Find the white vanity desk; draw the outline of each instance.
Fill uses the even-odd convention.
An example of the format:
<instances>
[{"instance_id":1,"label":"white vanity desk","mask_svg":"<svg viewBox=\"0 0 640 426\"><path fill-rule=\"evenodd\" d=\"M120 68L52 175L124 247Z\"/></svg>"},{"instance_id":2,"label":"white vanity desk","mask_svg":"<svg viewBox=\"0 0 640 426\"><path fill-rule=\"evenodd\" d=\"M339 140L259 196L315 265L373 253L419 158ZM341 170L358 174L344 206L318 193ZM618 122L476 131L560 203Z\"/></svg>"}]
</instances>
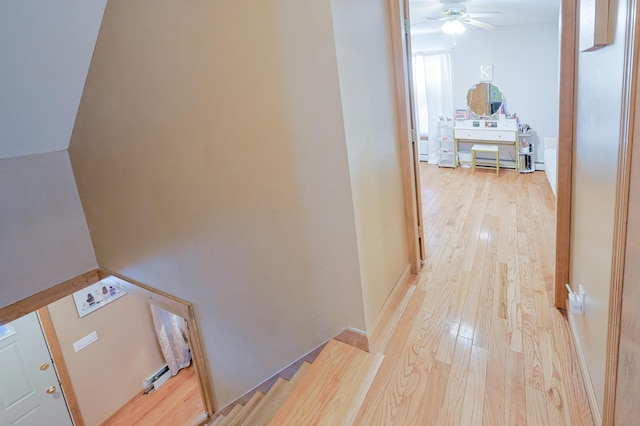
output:
<instances>
[{"instance_id":1,"label":"white vanity desk","mask_svg":"<svg viewBox=\"0 0 640 426\"><path fill-rule=\"evenodd\" d=\"M519 172L518 129L517 119L510 119L503 118L495 120L489 119L466 120L456 121L454 129L454 149L457 154L459 151L459 143L497 144L510 145L514 147L515 165L516 171Z\"/></svg>"}]
</instances>

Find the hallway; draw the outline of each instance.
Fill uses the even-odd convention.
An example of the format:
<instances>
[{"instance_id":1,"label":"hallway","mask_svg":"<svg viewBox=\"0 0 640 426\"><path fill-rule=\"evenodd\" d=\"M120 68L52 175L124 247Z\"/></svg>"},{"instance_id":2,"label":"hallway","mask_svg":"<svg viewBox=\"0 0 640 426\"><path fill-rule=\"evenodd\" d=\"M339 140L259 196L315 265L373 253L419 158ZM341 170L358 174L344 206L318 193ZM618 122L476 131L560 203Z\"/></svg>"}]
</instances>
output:
<instances>
[{"instance_id":1,"label":"hallway","mask_svg":"<svg viewBox=\"0 0 640 426\"><path fill-rule=\"evenodd\" d=\"M517 175L511 169L497 176L489 171L478 171L474 176L470 169L443 169L421 162L421 176L427 262L415 282L393 301L375 334L370 339L371 352L383 352L385 357L355 423L365 425L430 425L441 424L480 425L593 425L567 322L562 313L552 307L554 265L555 201L544 172Z\"/></svg>"}]
</instances>

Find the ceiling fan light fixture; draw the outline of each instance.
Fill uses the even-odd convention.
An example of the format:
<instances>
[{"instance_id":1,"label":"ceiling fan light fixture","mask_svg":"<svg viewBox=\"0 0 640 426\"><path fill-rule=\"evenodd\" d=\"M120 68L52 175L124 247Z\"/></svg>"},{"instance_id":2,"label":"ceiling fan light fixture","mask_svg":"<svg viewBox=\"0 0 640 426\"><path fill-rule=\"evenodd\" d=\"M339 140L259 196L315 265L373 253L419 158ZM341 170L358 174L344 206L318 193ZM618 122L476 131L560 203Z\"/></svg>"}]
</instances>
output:
<instances>
[{"instance_id":1,"label":"ceiling fan light fixture","mask_svg":"<svg viewBox=\"0 0 640 426\"><path fill-rule=\"evenodd\" d=\"M441 28L444 33L452 35L457 34L461 34L465 32L465 27L463 23L456 19L452 19L454 20L448 20L443 24L442 28Z\"/></svg>"}]
</instances>

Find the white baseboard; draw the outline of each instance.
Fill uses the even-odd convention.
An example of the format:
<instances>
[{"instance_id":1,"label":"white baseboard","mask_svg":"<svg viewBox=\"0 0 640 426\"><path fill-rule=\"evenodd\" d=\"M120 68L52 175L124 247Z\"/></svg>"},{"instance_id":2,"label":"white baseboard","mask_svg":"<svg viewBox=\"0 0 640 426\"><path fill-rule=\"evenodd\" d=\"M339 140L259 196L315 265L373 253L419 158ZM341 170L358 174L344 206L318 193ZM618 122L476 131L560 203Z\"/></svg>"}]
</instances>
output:
<instances>
[{"instance_id":1,"label":"white baseboard","mask_svg":"<svg viewBox=\"0 0 640 426\"><path fill-rule=\"evenodd\" d=\"M587 364L585 355L583 351L572 314L568 310L567 313L569 327L578 359L579 365L586 391L589 404L594 422L598 426L602 425L602 415L599 407L597 401L595 390L594 390ZM567 306L569 306L569 301L567 300Z\"/></svg>"},{"instance_id":2,"label":"white baseboard","mask_svg":"<svg viewBox=\"0 0 640 426\"><path fill-rule=\"evenodd\" d=\"M546 164L543 162L535 162L535 170L538 171L546 171Z\"/></svg>"}]
</instances>

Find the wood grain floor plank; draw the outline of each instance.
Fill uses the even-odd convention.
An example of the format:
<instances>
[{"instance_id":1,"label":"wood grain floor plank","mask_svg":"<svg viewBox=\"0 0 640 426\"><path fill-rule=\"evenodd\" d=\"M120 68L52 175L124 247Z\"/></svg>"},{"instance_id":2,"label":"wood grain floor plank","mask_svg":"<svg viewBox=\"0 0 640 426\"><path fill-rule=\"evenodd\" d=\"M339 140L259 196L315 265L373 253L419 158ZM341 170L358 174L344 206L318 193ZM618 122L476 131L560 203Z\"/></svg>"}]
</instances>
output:
<instances>
[{"instance_id":1,"label":"wood grain floor plank","mask_svg":"<svg viewBox=\"0 0 640 426\"><path fill-rule=\"evenodd\" d=\"M458 335L459 323L448 321L446 321L440 338L435 359L446 364L451 364L453 358L453 354Z\"/></svg>"},{"instance_id":2,"label":"wood grain floor plank","mask_svg":"<svg viewBox=\"0 0 640 426\"><path fill-rule=\"evenodd\" d=\"M532 287L531 276L530 258L527 256L518 256L519 260L519 270L522 293L523 348L526 385L543 392L545 391L544 376L544 370L540 348L539 328L537 324L534 294Z\"/></svg>"},{"instance_id":3,"label":"wood grain floor plank","mask_svg":"<svg viewBox=\"0 0 640 426\"><path fill-rule=\"evenodd\" d=\"M590 411L581 374L576 360L577 356L570 337L568 324L565 316L558 311L552 314L552 341L554 345L554 352L556 356L562 376L561 380L563 384L564 396L565 403L563 413L566 419L567 413L571 424L592 425L593 421ZM564 347L567 340L570 343ZM555 348L563 348L561 351Z\"/></svg>"},{"instance_id":4,"label":"wood grain floor plank","mask_svg":"<svg viewBox=\"0 0 640 426\"><path fill-rule=\"evenodd\" d=\"M467 378L472 346L472 341L469 339L458 337L455 348L448 381L443 402L438 419L437 425L459 424L462 413L464 393Z\"/></svg>"},{"instance_id":5,"label":"wood grain floor plank","mask_svg":"<svg viewBox=\"0 0 640 426\"><path fill-rule=\"evenodd\" d=\"M381 319L380 324L370 336L370 351L384 353L386 348L390 341L394 331L403 313L409 302L417 284L410 284L402 296L393 301L388 307L389 314L384 318Z\"/></svg>"},{"instance_id":6,"label":"wood grain floor plank","mask_svg":"<svg viewBox=\"0 0 640 426\"><path fill-rule=\"evenodd\" d=\"M526 397L526 418L527 424L532 426L541 425L550 425L546 404L546 397L545 392L527 386L525 387Z\"/></svg>"},{"instance_id":7,"label":"wood grain floor plank","mask_svg":"<svg viewBox=\"0 0 640 426\"><path fill-rule=\"evenodd\" d=\"M498 279L496 283L496 287L494 291L497 296L494 301L494 307L495 317L507 320L508 316L507 312L509 304L507 297L508 282L507 279L507 264L504 262L498 262Z\"/></svg>"},{"instance_id":8,"label":"wood grain floor plank","mask_svg":"<svg viewBox=\"0 0 640 426\"><path fill-rule=\"evenodd\" d=\"M463 404L463 409L460 424L465 426L478 425L482 425L483 417L484 400L486 388L486 376L488 361L488 350L474 346L472 349L470 363L466 383Z\"/></svg>"},{"instance_id":9,"label":"wood grain floor plank","mask_svg":"<svg viewBox=\"0 0 640 426\"><path fill-rule=\"evenodd\" d=\"M553 308L549 303L547 295L545 289L534 289L534 302L535 306L536 322L537 326L541 329L549 330L551 328L551 324L549 312Z\"/></svg>"},{"instance_id":10,"label":"wood grain floor plank","mask_svg":"<svg viewBox=\"0 0 640 426\"><path fill-rule=\"evenodd\" d=\"M409 381L414 369L418 356L423 349L426 343L426 336L429 322L431 318L431 314L419 310L412 330L392 371L387 380L387 384L381 394L373 410L369 410L367 415L360 418L367 424L391 424L397 412L401 402L406 392Z\"/></svg>"},{"instance_id":11,"label":"wood grain floor plank","mask_svg":"<svg viewBox=\"0 0 640 426\"><path fill-rule=\"evenodd\" d=\"M507 288L506 292L507 302L507 318L509 325L509 347L513 352L523 352L522 333L522 318L521 291L517 269L517 259L511 257L507 264L507 275L506 282Z\"/></svg>"},{"instance_id":12,"label":"wood grain floor plank","mask_svg":"<svg viewBox=\"0 0 640 426\"><path fill-rule=\"evenodd\" d=\"M496 425L590 425L587 403L565 319L549 302L553 292L554 260L554 197L543 173L517 174L507 170L498 177L490 173L473 173L465 169L448 170L421 164L421 184L427 257L423 271L417 278L416 287L384 348L385 359L354 423L360 425L391 424L398 425L471 424ZM372 415L379 403L392 408L383 416ZM430 319L420 325L421 312L431 314ZM415 329L425 333L416 339Z\"/></svg>"},{"instance_id":13,"label":"wood grain floor plank","mask_svg":"<svg viewBox=\"0 0 640 426\"><path fill-rule=\"evenodd\" d=\"M506 320L499 318L493 320L491 332L487 371L486 386L483 410L483 424L487 425L498 426L505 425L506 395L506 377L507 365L506 356L508 341L508 325Z\"/></svg>"},{"instance_id":14,"label":"wood grain floor plank","mask_svg":"<svg viewBox=\"0 0 640 426\"><path fill-rule=\"evenodd\" d=\"M447 314L447 321L453 323L460 323L461 320L467 293L470 288L471 278L471 273L466 271L461 271L456 280L451 280L447 281L447 284L451 285L453 292L449 307L449 310Z\"/></svg>"},{"instance_id":15,"label":"wood grain floor plank","mask_svg":"<svg viewBox=\"0 0 640 426\"><path fill-rule=\"evenodd\" d=\"M550 335L550 347L548 348L552 363L551 382L547 390L547 408L550 424L557 425L564 425L571 424L571 416L569 410L567 389L568 385L565 381L565 375L563 369L565 368L563 356L558 351L562 346L554 330L555 326L553 326ZM556 322L558 313L552 313L552 325ZM568 347L563 349L568 350Z\"/></svg>"},{"instance_id":16,"label":"wood grain floor plank","mask_svg":"<svg viewBox=\"0 0 640 426\"><path fill-rule=\"evenodd\" d=\"M499 283L499 278L497 258L497 250L499 230L498 218L495 216L489 216L485 218L485 224L487 243L487 251L483 267L482 272L478 274L480 278L478 309L473 340L473 345L483 348L488 349L492 318L493 312L494 294Z\"/></svg>"},{"instance_id":17,"label":"wood grain floor plank","mask_svg":"<svg viewBox=\"0 0 640 426\"><path fill-rule=\"evenodd\" d=\"M436 362L430 372L426 382L431 384L425 394L419 407L411 412L404 424L423 425L435 425L440 415L443 405L445 394L451 371L451 366L440 362ZM403 423L395 423L399 426Z\"/></svg>"},{"instance_id":18,"label":"wood grain floor plank","mask_svg":"<svg viewBox=\"0 0 640 426\"><path fill-rule=\"evenodd\" d=\"M442 392L435 395L431 395L433 391L432 384L433 379L439 383L448 379L449 369L442 369L443 363L436 361L437 353L442 343L441 341L443 334L450 295L446 286L440 289L440 293L431 298L427 297L423 306L424 312L431 312L431 317L427 327L424 345L419 353L405 393L394 419L394 424L401 425L408 416L436 421L439 409L434 413L424 414L424 399L428 398L430 403L434 403L439 397L441 401L446 386L443 385ZM454 346L449 350L453 351L456 337L450 328L447 339L452 338L448 343ZM437 372L433 373L433 367L440 366ZM435 306L427 302L436 301ZM427 305L431 309L424 309Z\"/></svg>"},{"instance_id":19,"label":"wood grain floor plank","mask_svg":"<svg viewBox=\"0 0 640 426\"><path fill-rule=\"evenodd\" d=\"M506 378L507 382L506 391L506 402L505 425L526 425L526 401L524 377L524 357L522 353L507 350L507 369Z\"/></svg>"},{"instance_id":20,"label":"wood grain floor plank","mask_svg":"<svg viewBox=\"0 0 640 426\"><path fill-rule=\"evenodd\" d=\"M400 319L387 348L384 353L385 357L371 386L367 396L356 418L356 423L363 424L364 419L368 420L374 417L376 414L377 407L381 405L384 398L384 393L396 367L396 365L402 357L402 352L413 328L415 320L421 312L421 307L426 295L425 291L419 288L416 288Z\"/></svg>"}]
</instances>

